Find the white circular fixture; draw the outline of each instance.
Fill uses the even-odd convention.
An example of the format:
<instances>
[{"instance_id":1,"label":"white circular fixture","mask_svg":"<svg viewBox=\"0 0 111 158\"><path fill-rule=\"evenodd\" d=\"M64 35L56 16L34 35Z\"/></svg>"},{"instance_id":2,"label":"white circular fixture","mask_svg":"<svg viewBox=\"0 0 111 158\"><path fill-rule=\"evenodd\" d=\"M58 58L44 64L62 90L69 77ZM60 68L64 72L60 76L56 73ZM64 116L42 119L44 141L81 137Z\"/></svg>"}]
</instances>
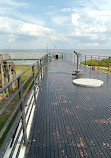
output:
<instances>
[{"instance_id":1,"label":"white circular fixture","mask_svg":"<svg viewBox=\"0 0 111 158\"><path fill-rule=\"evenodd\" d=\"M100 80L88 78L79 78L81 79L77 79L73 80L73 83L78 86L89 87L98 87L103 86L104 82Z\"/></svg>"}]
</instances>

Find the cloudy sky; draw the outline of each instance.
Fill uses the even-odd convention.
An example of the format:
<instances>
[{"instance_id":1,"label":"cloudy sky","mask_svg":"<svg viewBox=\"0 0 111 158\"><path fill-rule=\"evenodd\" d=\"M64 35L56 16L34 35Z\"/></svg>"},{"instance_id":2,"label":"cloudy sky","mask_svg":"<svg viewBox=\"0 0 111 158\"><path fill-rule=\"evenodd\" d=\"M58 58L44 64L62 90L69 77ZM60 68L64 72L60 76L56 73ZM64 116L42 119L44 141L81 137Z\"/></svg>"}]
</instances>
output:
<instances>
[{"instance_id":1,"label":"cloudy sky","mask_svg":"<svg viewBox=\"0 0 111 158\"><path fill-rule=\"evenodd\" d=\"M34 48L35 49L47 48L54 48L54 45L59 48L84 49L94 48L103 49L111 48L111 0L29 0L31 1L25 0L0 0L0 49L30 49Z\"/></svg>"}]
</instances>

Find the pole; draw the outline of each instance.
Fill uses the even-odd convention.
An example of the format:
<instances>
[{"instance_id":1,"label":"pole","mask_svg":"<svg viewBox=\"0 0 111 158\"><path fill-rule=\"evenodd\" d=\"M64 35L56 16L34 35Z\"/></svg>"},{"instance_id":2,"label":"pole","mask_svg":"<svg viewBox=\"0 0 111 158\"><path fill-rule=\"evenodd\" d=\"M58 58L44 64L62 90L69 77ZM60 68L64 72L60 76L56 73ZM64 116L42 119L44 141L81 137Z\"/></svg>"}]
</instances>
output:
<instances>
[{"instance_id":1,"label":"pole","mask_svg":"<svg viewBox=\"0 0 111 158\"><path fill-rule=\"evenodd\" d=\"M86 64L86 54L85 56L85 66Z\"/></svg>"},{"instance_id":2,"label":"pole","mask_svg":"<svg viewBox=\"0 0 111 158\"><path fill-rule=\"evenodd\" d=\"M25 112L25 108L23 102L23 92L22 88L21 75L18 79L18 87L20 90L19 94L19 98L21 102L20 109L21 107L22 116L22 120L23 130L24 144L25 145L27 146L28 141L27 140L27 132L26 125Z\"/></svg>"},{"instance_id":3,"label":"pole","mask_svg":"<svg viewBox=\"0 0 111 158\"><path fill-rule=\"evenodd\" d=\"M110 71L110 56L109 58L108 67L108 71Z\"/></svg>"},{"instance_id":4,"label":"pole","mask_svg":"<svg viewBox=\"0 0 111 158\"><path fill-rule=\"evenodd\" d=\"M100 57L99 55L98 62L98 69L99 71L100 61Z\"/></svg>"},{"instance_id":5,"label":"pole","mask_svg":"<svg viewBox=\"0 0 111 158\"><path fill-rule=\"evenodd\" d=\"M33 75L33 79L34 91L34 101L36 105L36 93L35 80L35 70L34 66L36 65L33 65L32 68Z\"/></svg>"},{"instance_id":6,"label":"pole","mask_svg":"<svg viewBox=\"0 0 111 158\"><path fill-rule=\"evenodd\" d=\"M77 72L79 69L79 59L80 61L79 55L77 55Z\"/></svg>"},{"instance_id":7,"label":"pole","mask_svg":"<svg viewBox=\"0 0 111 158\"><path fill-rule=\"evenodd\" d=\"M93 68L92 63L92 55L91 58L91 68Z\"/></svg>"}]
</instances>

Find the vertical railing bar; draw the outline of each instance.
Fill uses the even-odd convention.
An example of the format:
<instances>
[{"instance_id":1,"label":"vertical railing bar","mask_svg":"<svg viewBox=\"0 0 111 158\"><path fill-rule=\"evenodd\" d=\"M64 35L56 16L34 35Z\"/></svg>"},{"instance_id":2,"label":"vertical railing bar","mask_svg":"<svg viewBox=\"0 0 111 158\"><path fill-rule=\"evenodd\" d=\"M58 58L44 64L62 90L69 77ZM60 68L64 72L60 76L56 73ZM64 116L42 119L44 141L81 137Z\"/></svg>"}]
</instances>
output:
<instances>
[{"instance_id":1,"label":"vertical railing bar","mask_svg":"<svg viewBox=\"0 0 111 158\"><path fill-rule=\"evenodd\" d=\"M32 69L33 75L33 79L34 91L34 101L36 105L36 93L35 80L35 69L33 64Z\"/></svg>"},{"instance_id":2,"label":"vertical railing bar","mask_svg":"<svg viewBox=\"0 0 111 158\"><path fill-rule=\"evenodd\" d=\"M99 55L98 62L98 69L99 71L100 63L100 57Z\"/></svg>"},{"instance_id":3,"label":"vertical railing bar","mask_svg":"<svg viewBox=\"0 0 111 158\"><path fill-rule=\"evenodd\" d=\"M92 68L93 67L92 62L92 55L91 58L91 67L89 68Z\"/></svg>"},{"instance_id":4,"label":"vertical railing bar","mask_svg":"<svg viewBox=\"0 0 111 158\"><path fill-rule=\"evenodd\" d=\"M42 56L40 67L41 70L40 73L42 79L42 66L43 62L43 58Z\"/></svg>"},{"instance_id":5,"label":"vertical railing bar","mask_svg":"<svg viewBox=\"0 0 111 158\"><path fill-rule=\"evenodd\" d=\"M19 96L19 97L21 101L21 106L20 106L22 113L22 120L23 130L24 144L26 147L27 143L27 132L26 125L25 112L25 108L23 102L23 93L21 80L21 76L19 76L18 81L18 88L20 89Z\"/></svg>"},{"instance_id":6,"label":"vertical railing bar","mask_svg":"<svg viewBox=\"0 0 111 158\"><path fill-rule=\"evenodd\" d=\"M20 151L22 143L23 143L23 136L20 142L18 150L16 156L16 158L20 157L19 156Z\"/></svg>"},{"instance_id":7,"label":"vertical railing bar","mask_svg":"<svg viewBox=\"0 0 111 158\"><path fill-rule=\"evenodd\" d=\"M10 154L9 158L12 158L13 156L14 151L16 147L18 140L19 139L22 128L22 126L21 126L18 133L16 140L15 140Z\"/></svg>"},{"instance_id":8,"label":"vertical railing bar","mask_svg":"<svg viewBox=\"0 0 111 158\"><path fill-rule=\"evenodd\" d=\"M85 66L86 64L86 54L85 56Z\"/></svg>"},{"instance_id":9,"label":"vertical railing bar","mask_svg":"<svg viewBox=\"0 0 111 158\"><path fill-rule=\"evenodd\" d=\"M74 64L75 62L75 53L74 55Z\"/></svg>"},{"instance_id":10,"label":"vertical railing bar","mask_svg":"<svg viewBox=\"0 0 111 158\"><path fill-rule=\"evenodd\" d=\"M108 67L108 71L110 71L110 56L109 58Z\"/></svg>"},{"instance_id":11,"label":"vertical railing bar","mask_svg":"<svg viewBox=\"0 0 111 158\"><path fill-rule=\"evenodd\" d=\"M33 106L35 102L36 101L33 101L32 106L29 113L27 120L27 125L29 122L29 121L33 107ZM32 98L30 102L31 103L33 98ZM28 107L28 109L29 110L30 107ZM28 112L27 110L27 114Z\"/></svg>"}]
</instances>

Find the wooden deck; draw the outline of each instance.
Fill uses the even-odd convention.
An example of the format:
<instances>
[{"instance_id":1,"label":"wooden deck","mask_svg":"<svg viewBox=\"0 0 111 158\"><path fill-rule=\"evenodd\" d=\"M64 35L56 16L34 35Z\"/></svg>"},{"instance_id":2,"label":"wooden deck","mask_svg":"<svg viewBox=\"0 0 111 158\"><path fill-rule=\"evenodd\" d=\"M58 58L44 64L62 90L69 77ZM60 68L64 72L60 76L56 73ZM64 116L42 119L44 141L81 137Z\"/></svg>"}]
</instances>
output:
<instances>
[{"instance_id":1,"label":"wooden deck","mask_svg":"<svg viewBox=\"0 0 111 158\"><path fill-rule=\"evenodd\" d=\"M83 70L83 77L95 78L100 79L104 81L104 86L99 88L90 88L78 87L73 84L72 81L75 78L72 75L72 71L75 67L71 62L60 59L52 61L48 65L48 69L41 82L39 95L37 101L35 113L32 128L30 137L29 144L26 156L28 158L90 158L111 158L111 76L103 73L92 70L86 67L81 67Z\"/></svg>"}]
</instances>

